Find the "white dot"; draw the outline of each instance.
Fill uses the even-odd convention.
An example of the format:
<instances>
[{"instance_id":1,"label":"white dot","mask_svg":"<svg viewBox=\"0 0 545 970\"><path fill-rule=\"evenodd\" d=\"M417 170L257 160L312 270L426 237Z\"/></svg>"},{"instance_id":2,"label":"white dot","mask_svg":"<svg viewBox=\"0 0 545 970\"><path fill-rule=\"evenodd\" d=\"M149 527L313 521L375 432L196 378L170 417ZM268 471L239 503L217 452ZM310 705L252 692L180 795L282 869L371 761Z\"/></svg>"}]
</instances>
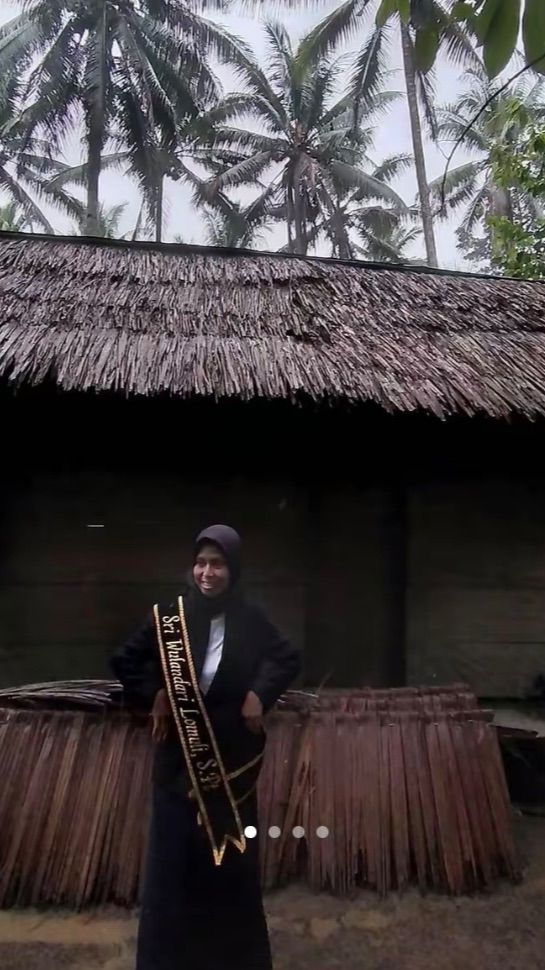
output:
<instances>
[{"instance_id":1,"label":"white dot","mask_svg":"<svg viewBox=\"0 0 545 970\"><path fill-rule=\"evenodd\" d=\"M297 839L301 838L305 835L305 831L303 827L301 826L295 826L292 831L292 835Z\"/></svg>"},{"instance_id":2,"label":"white dot","mask_svg":"<svg viewBox=\"0 0 545 970\"><path fill-rule=\"evenodd\" d=\"M329 834L329 830L327 826L321 826L317 827L316 834L318 838L323 839L327 838Z\"/></svg>"},{"instance_id":3,"label":"white dot","mask_svg":"<svg viewBox=\"0 0 545 970\"><path fill-rule=\"evenodd\" d=\"M244 832L246 838L251 839L255 838L257 835L257 830L255 826L250 825L245 827Z\"/></svg>"},{"instance_id":4,"label":"white dot","mask_svg":"<svg viewBox=\"0 0 545 970\"><path fill-rule=\"evenodd\" d=\"M280 837L281 833L281 831L280 827L276 826L271 826L269 829L268 833L270 838L276 839Z\"/></svg>"}]
</instances>

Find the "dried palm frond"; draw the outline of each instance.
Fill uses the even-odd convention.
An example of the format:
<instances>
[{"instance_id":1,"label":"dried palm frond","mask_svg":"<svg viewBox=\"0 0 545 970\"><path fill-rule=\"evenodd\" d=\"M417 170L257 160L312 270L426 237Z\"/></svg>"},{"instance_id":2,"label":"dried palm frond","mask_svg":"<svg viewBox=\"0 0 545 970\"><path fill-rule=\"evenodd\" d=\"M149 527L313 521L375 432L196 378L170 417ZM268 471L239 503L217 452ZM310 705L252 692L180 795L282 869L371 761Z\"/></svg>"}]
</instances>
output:
<instances>
[{"instance_id":1,"label":"dried palm frond","mask_svg":"<svg viewBox=\"0 0 545 970\"><path fill-rule=\"evenodd\" d=\"M260 839L263 883L268 889L298 878L314 889L343 894L365 885L383 894L413 884L455 894L492 886L501 875L516 881L520 874L512 830L510 806L495 730L467 687L457 684L448 688L344 691L288 692L269 719L267 752L259 783ZM0 906L53 904L77 907L111 902L132 907L138 900L149 816L152 745L148 730L122 710L119 685L114 682L77 681L0 691ZM280 829L280 838L268 836L272 825ZM301 839L292 835L295 825L305 830Z\"/></svg>"}]
</instances>

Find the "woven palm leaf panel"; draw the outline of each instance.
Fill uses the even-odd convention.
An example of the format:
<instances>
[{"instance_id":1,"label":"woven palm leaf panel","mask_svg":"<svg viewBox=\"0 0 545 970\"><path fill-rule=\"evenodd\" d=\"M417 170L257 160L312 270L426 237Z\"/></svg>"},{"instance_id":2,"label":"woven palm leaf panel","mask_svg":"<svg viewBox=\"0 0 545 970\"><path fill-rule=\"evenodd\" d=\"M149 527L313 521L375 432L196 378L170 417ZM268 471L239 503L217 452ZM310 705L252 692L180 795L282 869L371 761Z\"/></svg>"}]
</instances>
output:
<instances>
[{"instance_id":1,"label":"woven palm leaf panel","mask_svg":"<svg viewBox=\"0 0 545 970\"><path fill-rule=\"evenodd\" d=\"M289 694L270 720L268 750L259 786L259 827L263 881L269 889L296 879L315 889L344 894L365 886L383 894L412 885L454 894L494 887L502 876L516 881L521 876L511 825L511 812L495 732L470 691L460 687L424 691L330 692L319 698ZM52 904L76 907L112 902L132 907L138 900L145 852L152 749L148 730L105 703L100 683L4 693L0 715L0 770L5 781L0 792L0 906ZM272 827L281 831L277 839L268 834Z\"/></svg>"}]
</instances>

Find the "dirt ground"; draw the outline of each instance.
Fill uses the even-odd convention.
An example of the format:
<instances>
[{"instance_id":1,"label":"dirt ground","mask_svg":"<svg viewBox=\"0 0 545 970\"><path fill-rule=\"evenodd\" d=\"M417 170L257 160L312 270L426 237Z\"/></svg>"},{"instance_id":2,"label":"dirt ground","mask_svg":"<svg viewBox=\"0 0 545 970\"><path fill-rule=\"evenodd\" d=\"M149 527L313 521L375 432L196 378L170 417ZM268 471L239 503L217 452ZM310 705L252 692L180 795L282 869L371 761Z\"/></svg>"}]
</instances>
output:
<instances>
[{"instance_id":1,"label":"dirt ground","mask_svg":"<svg viewBox=\"0 0 545 970\"><path fill-rule=\"evenodd\" d=\"M545 970L545 818L518 817L516 821L517 834L525 868L524 882L519 886L503 885L493 894L455 900L434 895L423 897L415 892L381 901L365 892L350 900L338 900L325 895L313 895L297 886L269 896L266 900L275 955L275 970L483 970ZM0 969L10 970L133 970L136 917L119 909L77 915L65 912L8 911L0 912Z\"/></svg>"}]
</instances>

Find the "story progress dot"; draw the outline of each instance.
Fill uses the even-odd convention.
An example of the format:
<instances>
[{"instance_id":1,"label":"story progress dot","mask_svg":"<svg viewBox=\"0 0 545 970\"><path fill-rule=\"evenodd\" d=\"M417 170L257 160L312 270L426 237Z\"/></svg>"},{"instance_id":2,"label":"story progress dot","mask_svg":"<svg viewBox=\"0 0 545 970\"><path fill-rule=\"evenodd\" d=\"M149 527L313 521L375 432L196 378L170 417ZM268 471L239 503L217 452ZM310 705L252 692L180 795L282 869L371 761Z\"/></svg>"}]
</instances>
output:
<instances>
[{"instance_id":1,"label":"story progress dot","mask_svg":"<svg viewBox=\"0 0 545 970\"><path fill-rule=\"evenodd\" d=\"M329 830L327 826L321 826L318 827L316 831L316 835L321 839L326 839L329 835Z\"/></svg>"},{"instance_id":2,"label":"story progress dot","mask_svg":"<svg viewBox=\"0 0 545 970\"><path fill-rule=\"evenodd\" d=\"M292 831L292 835L297 839L301 838L305 835L305 831L303 827L301 826L295 826Z\"/></svg>"},{"instance_id":3,"label":"story progress dot","mask_svg":"<svg viewBox=\"0 0 545 970\"><path fill-rule=\"evenodd\" d=\"M257 830L255 826L250 825L245 827L244 832L246 838L251 839L255 838L257 835Z\"/></svg>"},{"instance_id":4,"label":"story progress dot","mask_svg":"<svg viewBox=\"0 0 545 970\"><path fill-rule=\"evenodd\" d=\"M271 826L269 829L268 833L270 838L275 839L279 838L281 834L281 830L280 827L276 826Z\"/></svg>"}]
</instances>

